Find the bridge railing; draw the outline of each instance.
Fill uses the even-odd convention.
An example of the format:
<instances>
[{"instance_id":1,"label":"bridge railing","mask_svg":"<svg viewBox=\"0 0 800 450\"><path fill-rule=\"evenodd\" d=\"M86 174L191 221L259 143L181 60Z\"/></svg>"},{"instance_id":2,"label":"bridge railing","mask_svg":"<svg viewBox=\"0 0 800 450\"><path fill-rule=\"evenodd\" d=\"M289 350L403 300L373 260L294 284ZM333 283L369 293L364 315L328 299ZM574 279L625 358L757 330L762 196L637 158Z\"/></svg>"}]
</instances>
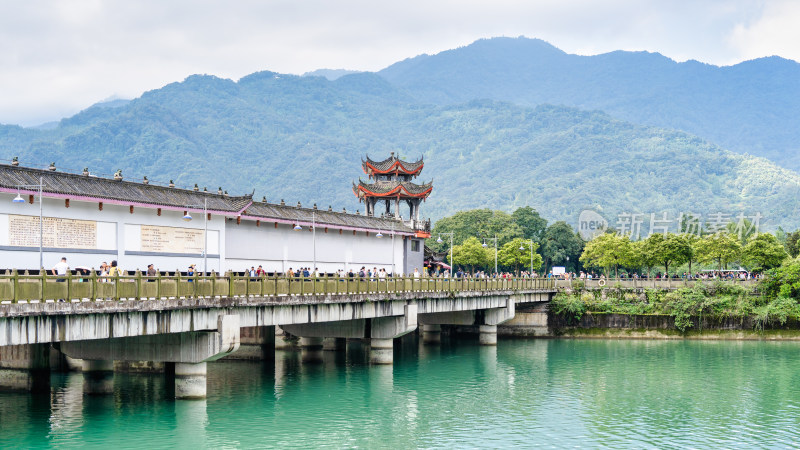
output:
<instances>
[{"instance_id":1,"label":"bridge railing","mask_svg":"<svg viewBox=\"0 0 800 450\"><path fill-rule=\"evenodd\" d=\"M370 294L417 292L504 291L527 290L555 290L555 280L543 278L476 279L460 278L389 278L329 277L293 278L226 274L218 274L186 276L181 274L148 276L144 274L109 276L102 277L94 273L85 276L68 274L59 276L46 274L34 275L19 274L17 271L0 275L0 303L5 304L13 303L141 300L224 297L247 297Z\"/></svg>"},{"instance_id":2,"label":"bridge railing","mask_svg":"<svg viewBox=\"0 0 800 450\"><path fill-rule=\"evenodd\" d=\"M735 285L749 288L753 288L757 286L758 280L752 279L747 280L737 279L703 279L699 278L685 279L664 278L658 279L652 278L648 279L622 278L599 279L595 278L590 280L584 279L574 279L570 280L560 279L555 279L555 287L560 289L564 288L583 289L620 288L645 289L675 289L685 287L693 287L698 286L712 287L720 284L727 285Z\"/></svg>"}]
</instances>

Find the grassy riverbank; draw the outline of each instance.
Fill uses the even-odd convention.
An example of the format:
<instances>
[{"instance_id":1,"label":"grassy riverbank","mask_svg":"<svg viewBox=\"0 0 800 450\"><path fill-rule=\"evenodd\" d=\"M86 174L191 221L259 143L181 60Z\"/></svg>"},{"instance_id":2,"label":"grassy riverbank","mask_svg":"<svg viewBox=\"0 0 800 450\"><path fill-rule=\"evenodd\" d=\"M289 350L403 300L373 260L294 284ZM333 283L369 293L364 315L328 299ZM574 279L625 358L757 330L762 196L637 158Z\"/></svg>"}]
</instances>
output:
<instances>
[{"instance_id":1,"label":"grassy riverbank","mask_svg":"<svg viewBox=\"0 0 800 450\"><path fill-rule=\"evenodd\" d=\"M601 290L587 290L559 293L553 300L550 306L550 312L561 318L567 324L577 325L585 313L672 316L675 329L683 334L689 331L705 318L710 318L722 321L737 319L752 321L754 331L786 324L787 320L800 317L800 305L794 298L761 294L748 288L720 283L712 286L700 286L669 291L653 289L643 290L606 288Z\"/></svg>"}]
</instances>

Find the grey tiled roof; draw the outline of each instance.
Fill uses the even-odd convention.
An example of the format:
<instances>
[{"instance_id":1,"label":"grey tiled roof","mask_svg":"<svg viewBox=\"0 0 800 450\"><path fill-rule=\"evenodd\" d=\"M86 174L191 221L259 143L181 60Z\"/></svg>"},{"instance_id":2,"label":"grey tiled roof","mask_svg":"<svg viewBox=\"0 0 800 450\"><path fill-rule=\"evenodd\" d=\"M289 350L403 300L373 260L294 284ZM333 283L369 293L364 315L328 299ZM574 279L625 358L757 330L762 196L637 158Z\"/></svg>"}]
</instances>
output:
<instances>
[{"instance_id":1,"label":"grey tiled roof","mask_svg":"<svg viewBox=\"0 0 800 450\"><path fill-rule=\"evenodd\" d=\"M250 203L253 195L237 196L229 196L141 183L53 171L6 165L0 165L0 188L17 189L17 185L38 185L41 177L45 197L47 193L69 197L113 200L126 203L149 204L158 206L183 207L190 205L202 205L206 198L208 210L228 212L238 212ZM22 188L28 192L39 188Z\"/></svg>"},{"instance_id":2,"label":"grey tiled roof","mask_svg":"<svg viewBox=\"0 0 800 450\"><path fill-rule=\"evenodd\" d=\"M405 171L410 173L415 171L424 165L423 158L415 162L409 162L400 160L392 154L390 157L382 161L373 161L367 156L365 161L362 160L362 165L365 173L371 176L371 169L366 165L369 164L378 171L383 172L389 171L393 165L398 161L400 165Z\"/></svg>"},{"instance_id":3,"label":"grey tiled roof","mask_svg":"<svg viewBox=\"0 0 800 450\"><path fill-rule=\"evenodd\" d=\"M360 179L358 185L354 184L353 187L354 192L360 197L364 194L359 195L359 191L363 189L376 194L384 194L390 192L400 186L411 195L421 195L432 188L432 182L429 183L417 184L411 182L397 181L378 181L371 183L367 183Z\"/></svg>"},{"instance_id":4,"label":"grey tiled roof","mask_svg":"<svg viewBox=\"0 0 800 450\"><path fill-rule=\"evenodd\" d=\"M315 222L322 226L343 227L387 231L393 229L399 232L414 233L412 229L393 219L366 216L362 215L257 202L252 202L252 194L243 196L230 196L171 187L68 173L0 164L0 188L15 191L18 185L38 185L41 176L44 195L50 194L78 200L111 200L123 203L140 204L200 210L206 198L208 210L231 214L243 211L241 215L264 220L275 219L293 222L310 223ZM39 188L22 188L23 191L34 191Z\"/></svg>"},{"instance_id":5,"label":"grey tiled roof","mask_svg":"<svg viewBox=\"0 0 800 450\"><path fill-rule=\"evenodd\" d=\"M410 233L414 231L399 221L389 218L371 217L359 214L352 214L318 209L302 208L259 202L255 202L242 214L251 217L265 218L265 220L278 219L300 222L305 224L314 222L320 226L330 225L334 227L348 227L380 230L384 232L394 229L396 231Z\"/></svg>"}]
</instances>

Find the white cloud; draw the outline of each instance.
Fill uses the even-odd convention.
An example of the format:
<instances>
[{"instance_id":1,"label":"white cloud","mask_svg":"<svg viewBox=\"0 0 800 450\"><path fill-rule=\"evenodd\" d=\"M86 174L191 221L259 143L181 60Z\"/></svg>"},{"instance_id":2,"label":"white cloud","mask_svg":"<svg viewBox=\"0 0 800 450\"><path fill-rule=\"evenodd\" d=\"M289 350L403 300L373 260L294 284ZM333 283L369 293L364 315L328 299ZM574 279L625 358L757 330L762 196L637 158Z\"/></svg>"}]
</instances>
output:
<instances>
[{"instance_id":1,"label":"white cloud","mask_svg":"<svg viewBox=\"0 0 800 450\"><path fill-rule=\"evenodd\" d=\"M620 49L657 51L677 60L696 59L721 65L772 54L800 59L800 42L795 25L800 18L792 1L726 0L682 0L643 2L638 0L494 0L376 2L372 0L289 0L220 2L216 0L108 0L35 0L0 3L0 122L30 125L71 115L90 104L113 95L130 98L198 72L236 79L261 69L296 74L320 68L378 70L402 59L466 45L477 39L495 36L524 36L541 38L571 53L594 54Z\"/></svg>"},{"instance_id":2,"label":"white cloud","mask_svg":"<svg viewBox=\"0 0 800 450\"><path fill-rule=\"evenodd\" d=\"M793 0L786 0L782 1L773 1L766 4L762 13L758 20L748 23L737 24L730 36L729 41L738 51L741 59L752 59L767 56L777 55L786 58L800 61L800 3Z\"/></svg>"}]
</instances>

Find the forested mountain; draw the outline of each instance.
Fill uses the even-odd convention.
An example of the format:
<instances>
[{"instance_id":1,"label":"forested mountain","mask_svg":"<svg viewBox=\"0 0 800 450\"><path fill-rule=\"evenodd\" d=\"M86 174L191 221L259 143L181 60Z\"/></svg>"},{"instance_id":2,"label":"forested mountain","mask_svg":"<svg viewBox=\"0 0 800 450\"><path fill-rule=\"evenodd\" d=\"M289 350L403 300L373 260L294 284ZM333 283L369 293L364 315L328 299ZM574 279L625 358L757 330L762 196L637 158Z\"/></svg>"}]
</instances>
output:
<instances>
[{"instance_id":1,"label":"forested mountain","mask_svg":"<svg viewBox=\"0 0 800 450\"><path fill-rule=\"evenodd\" d=\"M731 153L685 133L630 124L615 119L602 112L547 105L527 107L489 100L442 106L422 104L374 73L349 74L331 82L321 77L301 77L261 71L235 82L208 76L193 76L113 108L97 105L61 122L57 128L40 130L0 125L0 155L8 161L17 154L24 165L44 166L55 160L57 167L78 172L84 167L108 175L119 168L127 179L140 179L144 174L154 181L191 187L196 183L215 192L218 186L236 194L255 192L274 202L332 205L337 209L362 209L351 192L351 181L364 176L360 168L362 155L380 159L397 150L406 159L425 158L424 180L434 179L434 192L422 209L423 215L438 218L462 209L485 208L509 210L530 204L550 221L565 220L574 224L581 209L592 206L611 220L616 212L762 213L765 224L794 229L800 224L796 200L800 194L800 176L759 158Z\"/></svg>"},{"instance_id":2,"label":"forested mountain","mask_svg":"<svg viewBox=\"0 0 800 450\"><path fill-rule=\"evenodd\" d=\"M601 110L616 118L639 124L682 130L734 151L765 157L795 171L800 170L800 63L776 57L761 58L726 67L720 67L693 61L678 63L657 53L619 51L593 56L583 56L568 54L541 40L521 38L495 38L476 42L468 46L432 55L423 55L397 63L379 72L382 76L420 101L443 105L459 104L476 99L494 99L529 106L545 103Z\"/></svg>"}]
</instances>

